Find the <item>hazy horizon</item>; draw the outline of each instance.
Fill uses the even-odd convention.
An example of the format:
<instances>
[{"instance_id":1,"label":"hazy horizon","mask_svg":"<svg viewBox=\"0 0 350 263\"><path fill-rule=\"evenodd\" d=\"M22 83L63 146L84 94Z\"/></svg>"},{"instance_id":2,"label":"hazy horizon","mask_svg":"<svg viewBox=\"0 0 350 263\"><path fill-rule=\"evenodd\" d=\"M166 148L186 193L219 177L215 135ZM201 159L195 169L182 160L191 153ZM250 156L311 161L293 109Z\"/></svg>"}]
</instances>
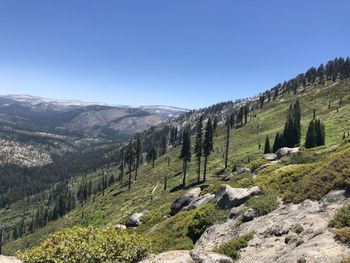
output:
<instances>
[{"instance_id":1,"label":"hazy horizon","mask_svg":"<svg viewBox=\"0 0 350 263\"><path fill-rule=\"evenodd\" d=\"M343 1L294 1L289 3L278 1L220 1L184 1L168 2L162 1L132 2L106 1L102 2L68 1L53 2L41 1L5 1L0 3L0 57L0 94L24 94L56 99L100 102L116 105L167 105L190 109L200 108L223 101L239 99L253 96L312 67L340 56L345 57L350 55L349 36L347 32L347 11L350 7L350 3Z\"/></svg>"}]
</instances>

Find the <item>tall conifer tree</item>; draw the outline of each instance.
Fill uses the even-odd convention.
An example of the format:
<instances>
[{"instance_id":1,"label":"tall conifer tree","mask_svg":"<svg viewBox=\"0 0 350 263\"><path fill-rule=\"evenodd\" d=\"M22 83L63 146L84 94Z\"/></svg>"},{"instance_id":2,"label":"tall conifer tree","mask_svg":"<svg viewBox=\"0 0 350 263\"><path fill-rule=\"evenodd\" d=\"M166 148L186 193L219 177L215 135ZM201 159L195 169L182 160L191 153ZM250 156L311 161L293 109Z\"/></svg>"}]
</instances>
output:
<instances>
[{"instance_id":1,"label":"tall conifer tree","mask_svg":"<svg viewBox=\"0 0 350 263\"><path fill-rule=\"evenodd\" d=\"M183 160L183 181L182 185L184 189L186 187L186 183L187 167L189 161L190 163L191 157L191 147L190 128L186 126L183 132L183 139L181 153L179 157L179 158Z\"/></svg>"},{"instance_id":2,"label":"tall conifer tree","mask_svg":"<svg viewBox=\"0 0 350 263\"><path fill-rule=\"evenodd\" d=\"M208 158L211 153L213 150L213 131L212 122L210 118L209 118L206 125L204 140L203 145L203 154L205 158L204 163L204 167L203 180L205 183L206 179L207 167Z\"/></svg>"}]
</instances>

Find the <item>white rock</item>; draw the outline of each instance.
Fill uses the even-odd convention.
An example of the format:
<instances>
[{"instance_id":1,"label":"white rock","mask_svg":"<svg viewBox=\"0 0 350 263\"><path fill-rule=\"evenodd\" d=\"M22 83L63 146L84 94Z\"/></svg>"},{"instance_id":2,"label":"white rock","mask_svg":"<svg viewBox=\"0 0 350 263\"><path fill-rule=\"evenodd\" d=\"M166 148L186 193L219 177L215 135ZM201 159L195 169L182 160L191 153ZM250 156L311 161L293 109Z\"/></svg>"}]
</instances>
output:
<instances>
[{"instance_id":1,"label":"white rock","mask_svg":"<svg viewBox=\"0 0 350 263\"><path fill-rule=\"evenodd\" d=\"M0 263L21 263L23 262L14 257L10 257L2 256L0 254Z\"/></svg>"},{"instance_id":2,"label":"white rock","mask_svg":"<svg viewBox=\"0 0 350 263\"><path fill-rule=\"evenodd\" d=\"M146 214L148 213L147 209L146 211L144 211L140 213L136 213L132 214L128 220L127 221L125 225L127 226L125 227L137 227L141 225L142 223L142 217Z\"/></svg>"},{"instance_id":3,"label":"white rock","mask_svg":"<svg viewBox=\"0 0 350 263\"><path fill-rule=\"evenodd\" d=\"M208 203L214 199L215 195L213 194L204 194L206 195L200 196L191 201L189 205L187 206L182 208L181 210L186 210L184 211L192 210Z\"/></svg>"},{"instance_id":4,"label":"white rock","mask_svg":"<svg viewBox=\"0 0 350 263\"><path fill-rule=\"evenodd\" d=\"M273 153L268 153L263 155L263 159L267 160L272 161L276 160L278 158L277 154Z\"/></svg>"},{"instance_id":5,"label":"white rock","mask_svg":"<svg viewBox=\"0 0 350 263\"><path fill-rule=\"evenodd\" d=\"M299 147L292 148L286 147L282 147L284 148L281 148L276 151L276 156L277 154L278 158L280 158L287 155L292 154L298 153L300 149Z\"/></svg>"},{"instance_id":6,"label":"white rock","mask_svg":"<svg viewBox=\"0 0 350 263\"><path fill-rule=\"evenodd\" d=\"M181 209L187 206L194 200L199 197L199 196L201 192L201 188L195 188L190 190L184 194L179 198L174 201L171 206L171 210L170 214L173 215L174 215L180 211L181 211Z\"/></svg>"},{"instance_id":7,"label":"white rock","mask_svg":"<svg viewBox=\"0 0 350 263\"><path fill-rule=\"evenodd\" d=\"M227 185L221 185L215 195L215 200L220 208L230 208L238 206L245 202L248 199L252 196L259 194L261 191L260 187L256 186L249 189L245 188L232 188L231 186Z\"/></svg>"}]
</instances>

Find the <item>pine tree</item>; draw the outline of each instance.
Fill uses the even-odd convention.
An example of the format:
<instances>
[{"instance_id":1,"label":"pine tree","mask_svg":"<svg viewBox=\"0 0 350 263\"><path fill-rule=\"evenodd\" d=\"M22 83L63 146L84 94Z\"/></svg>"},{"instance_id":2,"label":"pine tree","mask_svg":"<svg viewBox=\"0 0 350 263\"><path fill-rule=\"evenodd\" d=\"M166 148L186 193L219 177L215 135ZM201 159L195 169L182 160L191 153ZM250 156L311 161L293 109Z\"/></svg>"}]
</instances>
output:
<instances>
[{"instance_id":1,"label":"pine tree","mask_svg":"<svg viewBox=\"0 0 350 263\"><path fill-rule=\"evenodd\" d=\"M152 168L156 167L155 166L155 159L156 161L158 154L157 155L157 150L154 145L153 147L152 145L152 147L148 154L147 153L147 158L148 162L152 162Z\"/></svg>"},{"instance_id":2,"label":"pine tree","mask_svg":"<svg viewBox=\"0 0 350 263\"><path fill-rule=\"evenodd\" d=\"M287 115L287 119L285 125L283 133L283 146L291 147L295 147L295 146L300 144L301 134L301 114L300 107L298 99L294 105L290 104Z\"/></svg>"},{"instance_id":3,"label":"pine tree","mask_svg":"<svg viewBox=\"0 0 350 263\"><path fill-rule=\"evenodd\" d=\"M119 177L120 185L122 188L123 184L124 171L125 159L125 149L123 146L121 149L120 155L120 159L119 172L120 170Z\"/></svg>"},{"instance_id":4,"label":"pine tree","mask_svg":"<svg viewBox=\"0 0 350 263\"><path fill-rule=\"evenodd\" d=\"M244 108L245 107L241 106L238 113L237 119L238 123L240 123L241 126L243 126L244 110Z\"/></svg>"},{"instance_id":5,"label":"pine tree","mask_svg":"<svg viewBox=\"0 0 350 263\"><path fill-rule=\"evenodd\" d=\"M228 165L228 160L229 148L230 132L230 122L229 118L227 118L226 123L226 141L225 160L225 164L224 169L226 169Z\"/></svg>"},{"instance_id":6,"label":"pine tree","mask_svg":"<svg viewBox=\"0 0 350 263\"><path fill-rule=\"evenodd\" d=\"M161 138L160 151L160 156L165 154L167 150L167 138L168 137L164 136Z\"/></svg>"},{"instance_id":7,"label":"pine tree","mask_svg":"<svg viewBox=\"0 0 350 263\"><path fill-rule=\"evenodd\" d=\"M186 187L186 183L187 165L188 163L191 159L191 145L190 128L186 126L183 132L183 137L181 153L179 157L179 158L183 160L183 181L182 185L184 189Z\"/></svg>"},{"instance_id":8,"label":"pine tree","mask_svg":"<svg viewBox=\"0 0 350 263\"><path fill-rule=\"evenodd\" d=\"M317 141L316 143L317 137L315 121L314 119L310 121L306 135L305 144L305 148L311 148L316 147Z\"/></svg>"},{"instance_id":9,"label":"pine tree","mask_svg":"<svg viewBox=\"0 0 350 263\"><path fill-rule=\"evenodd\" d=\"M234 128L235 123L236 119L236 118L235 114L231 114L230 119L230 127L231 129Z\"/></svg>"},{"instance_id":10,"label":"pine tree","mask_svg":"<svg viewBox=\"0 0 350 263\"><path fill-rule=\"evenodd\" d=\"M266 137L264 149L264 154L271 153L271 150L269 137L268 134Z\"/></svg>"},{"instance_id":11,"label":"pine tree","mask_svg":"<svg viewBox=\"0 0 350 263\"><path fill-rule=\"evenodd\" d=\"M273 152L277 152L276 151L283 146L283 141L282 141L283 139L280 134L281 133L277 132L275 138L273 146Z\"/></svg>"},{"instance_id":12,"label":"pine tree","mask_svg":"<svg viewBox=\"0 0 350 263\"><path fill-rule=\"evenodd\" d=\"M247 103L244 108L244 114L245 124L247 124L249 112L249 107L248 103Z\"/></svg>"},{"instance_id":13,"label":"pine tree","mask_svg":"<svg viewBox=\"0 0 350 263\"><path fill-rule=\"evenodd\" d=\"M140 160L142 151L142 145L140 133L136 135L135 152L135 157L136 161L135 168L135 181L137 180L138 170L140 164Z\"/></svg>"},{"instance_id":14,"label":"pine tree","mask_svg":"<svg viewBox=\"0 0 350 263\"><path fill-rule=\"evenodd\" d=\"M201 116L198 121L196 129L197 129L195 145L195 152L197 159L198 166L197 171L198 175L197 176L197 181L200 182L201 174L201 158L203 154L203 135L202 131L203 127L203 117Z\"/></svg>"},{"instance_id":15,"label":"pine tree","mask_svg":"<svg viewBox=\"0 0 350 263\"><path fill-rule=\"evenodd\" d=\"M128 144L125 156L126 163L128 164L128 172L129 176L128 183L128 188L130 191L131 187L132 169L133 164L134 160L134 149L132 140L130 140L129 144Z\"/></svg>"},{"instance_id":16,"label":"pine tree","mask_svg":"<svg viewBox=\"0 0 350 263\"><path fill-rule=\"evenodd\" d=\"M214 117L213 126L212 125L213 129L213 133L215 134L215 138L217 136L217 132L218 122L218 118L216 117Z\"/></svg>"},{"instance_id":17,"label":"pine tree","mask_svg":"<svg viewBox=\"0 0 350 263\"><path fill-rule=\"evenodd\" d=\"M207 165L208 158L211 153L213 150L213 131L212 122L210 118L209 118L207 122L205 132L203 146L203 154L205 158L204 163L204 173L203 180L205 183L206 179Z\"/></svg>"},{"instance_id":18,"label":"pine tree","mask_svg":"<svg viewBox=\"0 0 350 263\"><path fill-rule=\"evenodd\" d=\"M305 148L311 148L320 146L325 144L325 127L323 123L319 120L314 119L310 121L307 132L305 142Z\"/></svg>"}]
</instances>

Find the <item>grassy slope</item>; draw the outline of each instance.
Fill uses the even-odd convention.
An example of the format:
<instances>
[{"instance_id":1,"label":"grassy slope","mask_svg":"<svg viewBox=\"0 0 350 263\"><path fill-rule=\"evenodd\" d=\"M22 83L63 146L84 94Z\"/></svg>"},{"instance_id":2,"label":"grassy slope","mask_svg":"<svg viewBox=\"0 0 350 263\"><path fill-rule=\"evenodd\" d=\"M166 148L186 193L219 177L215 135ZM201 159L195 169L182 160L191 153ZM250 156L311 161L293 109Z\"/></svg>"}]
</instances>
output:
<instances>
[{"instance_id":1,"label":"grassy slope","mask_svg":"<svg viewBox=\"0 0 350 263\"><path fill-rule=\"evenodd\" d=\"M146 233L151 237L153 232L164 228L168 219L163 218L169 211L170 203L184 192L183 190L171 191L181 184L181 176L182 163L178 158L180 147L177 147L158 159L154 170L147 163L139 169L139 180L132 185L132 191L127 191L126 186L122 188L117 184L107 189L104 196L100 192L94 199L90 198L84 207L85 220L81 220L82 208L79 207L64 217L50 223L45 227L21 239L5 245L5 253L12 254L17 250L32 246L46 237L49 233L78 224L101 226L109 224L123 223L131 213L147 209L151 211L148 222L137 231ZM326 147L322 147L318 151L340 142L343 132L347 132L350 127L350 81L345 81L336 85L330 84L326 87L314 89L299 94L302 112L302 143L304 141L307 125L312 117L313 108L317 110L317 115L326 124ZM230 170L235 163L241 165L253 165L248 161L254 161L261 156L263 149L258 150L258 141L263 146L265 137L269 134L272 144L275 133L283 129L286 112L291 100L295 101L295 95L285 95L276 101L266 104L263 108L256 111L257 117L242 128L232 130L230 146L229 165ZM321 161L328 156L333 156L326 151L309 164L289 164L294 161L286 160L281 164L268 168L258 176L255 182L252 177L247 176L241 180L229 182L233 185L242 185L259 184L268 190L272 189L277 195L283 195L287 188L282 187L278 184L270 188L271 178L281 176L277 169L286 169L285 174L290 175L304 177L310 174L316 169L317 161ZM214 175L223 169L223 159L225 135L224 127L219 126L217 134L214 141L215 151L210 157L208 182L218 185L218 181ZM193 157L188 176L188 185L196 181L196 163ZM9 211L0 211L0 219L6 218L8 220L14 215ZM168 191L163 191L163 179L166 174L168 178ZM15 210L23 205L20 202L9 208ZM98 173L87 175L95 180L98 180ZM338 113L339 100L343 95L343 103ZM306 151L309 155L316 155L316 150ZM183 247L173 244L164 249ZM190 216L190 212L186 212L180 219L186 220L186 213ZM170 167L167 166L167 157L171 158ZM331 108L328 110L328 101L331 101ZM115 172L115 169L110 169L108 173ZM157 186L152 196L152 190ZM285 184L290 188L290 183Z\"/></svg>"}]
</instances>

